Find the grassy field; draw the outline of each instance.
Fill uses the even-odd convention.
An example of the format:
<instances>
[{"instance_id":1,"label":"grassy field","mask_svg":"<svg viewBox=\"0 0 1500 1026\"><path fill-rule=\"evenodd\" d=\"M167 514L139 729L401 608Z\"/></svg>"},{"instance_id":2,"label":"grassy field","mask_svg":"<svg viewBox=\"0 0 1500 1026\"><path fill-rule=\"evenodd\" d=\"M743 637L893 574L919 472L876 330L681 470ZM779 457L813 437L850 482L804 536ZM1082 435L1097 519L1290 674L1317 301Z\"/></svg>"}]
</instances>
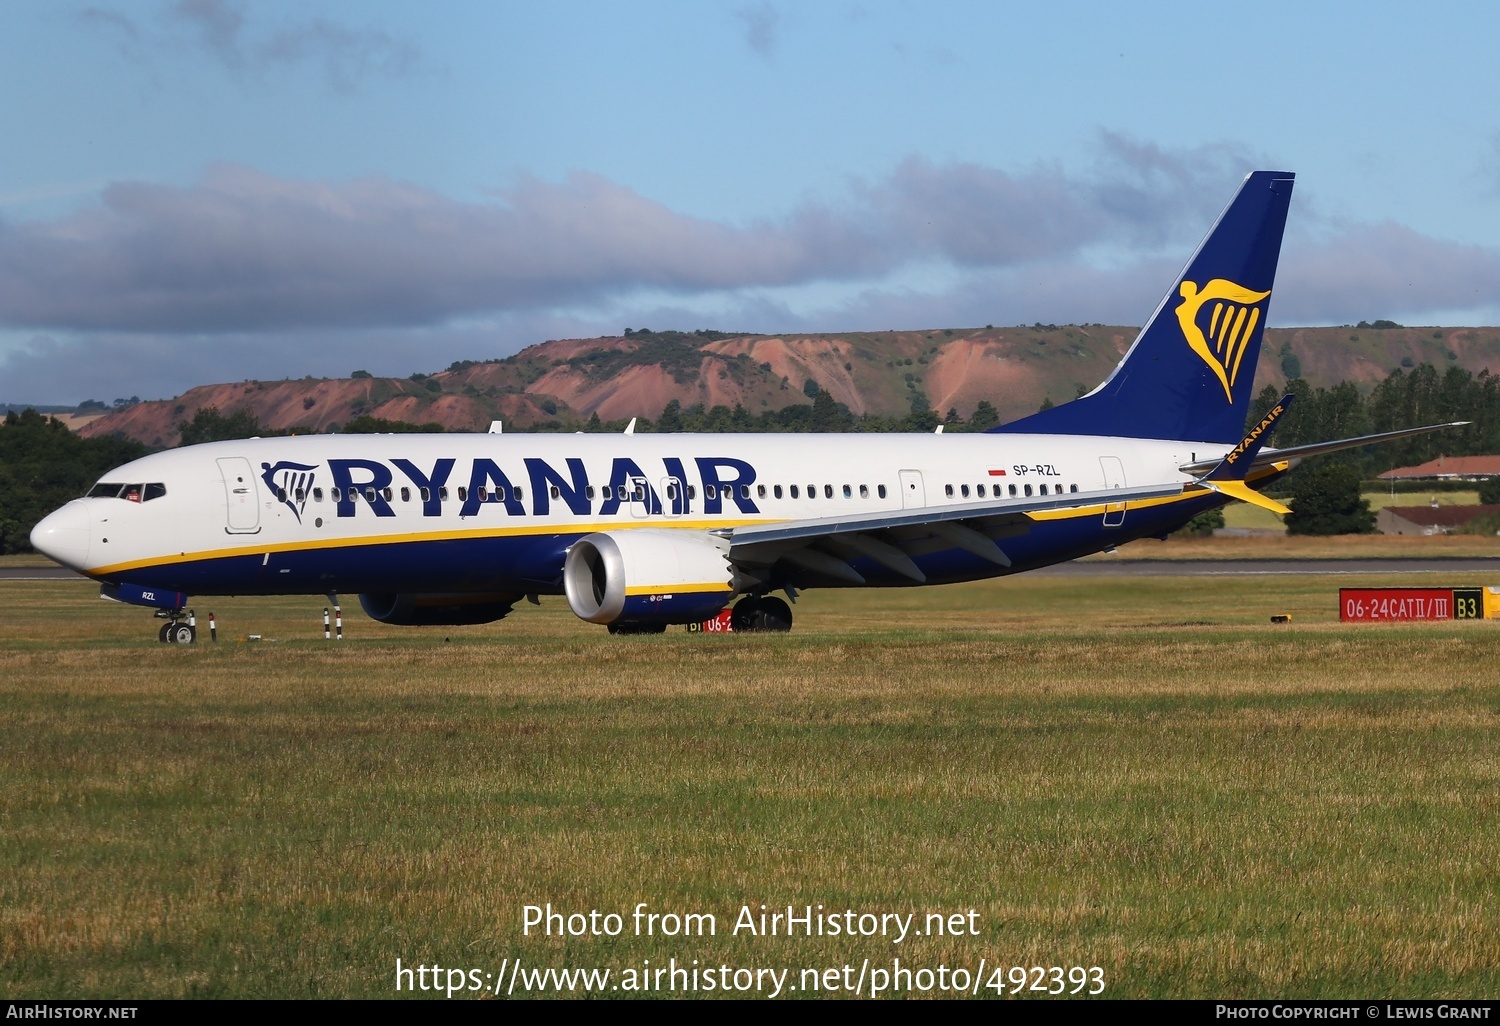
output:
<instances>
[{"instance_id":1,"label":"grassy field","mask_svg":"<svg viewBox=\"0 0 1500 1026\"><path fill-rule=\"evenodd\" d=\"M1362 492L1362 498L1367 501L1371 509L1376 511L1389 506L1423 506L1434 500L1441 505L1476 505L1479 501L1477 491L1418 493L1391 493L1387 491ZM1224 508L1225 522L1226 527L1283 531L1285 526L1280 515L1261 507L1241 502L1234 502Z\"/></svg>"},{"instance_id":2,"label":"grassy field","mask_svg":"<svg viewBox=\"0 0 1500 1026\"><path fill-rule=\"evenodd\" d=\"M527 967L661 967L670 960L751 968L871 966L1101 966L1108 996L1492 996L1500 987L1499 623L1343 627L1335 621L1338 577L1031 578L960 587L804 595L793 635L612 638L575 620L558 598L490 627L413 630L380 626L351 611L344 643L321 641L321 600L216 601L221 643L163 647L146 612L99 602L88 584L0 582L0 780L0 996L394 996L396 961L495 972L518 956ZM883 938L732 936L741 905L884 913L977 912L978 936ZM618 938L522 936L523 905L548 903L565 912L621 912L626 928ZM629 913L641 901L657 912L716 914L715 937L633 937Z\"/></svg>"}]
</instances>

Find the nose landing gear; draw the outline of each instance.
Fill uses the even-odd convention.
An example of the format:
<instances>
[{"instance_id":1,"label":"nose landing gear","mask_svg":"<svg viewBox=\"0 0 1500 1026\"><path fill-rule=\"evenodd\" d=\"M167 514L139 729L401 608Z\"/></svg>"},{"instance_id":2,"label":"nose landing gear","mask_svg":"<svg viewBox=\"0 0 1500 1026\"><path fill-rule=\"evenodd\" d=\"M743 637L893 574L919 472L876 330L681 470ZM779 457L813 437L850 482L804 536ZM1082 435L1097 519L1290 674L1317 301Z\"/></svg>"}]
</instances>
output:
<instances>
[{"instance_id":1,"label":"nose landing gear","mask_svg":"<svg viewBox=\"0 0 1500 1026\"><path fill-rule=\"evenodd\" d=\"M196 618L192 610L173 609L157 609L154 614L156 618L168 620L159 630L159 642L166 643L190 644L196 642Z\"/></svg>"}]
</instances>

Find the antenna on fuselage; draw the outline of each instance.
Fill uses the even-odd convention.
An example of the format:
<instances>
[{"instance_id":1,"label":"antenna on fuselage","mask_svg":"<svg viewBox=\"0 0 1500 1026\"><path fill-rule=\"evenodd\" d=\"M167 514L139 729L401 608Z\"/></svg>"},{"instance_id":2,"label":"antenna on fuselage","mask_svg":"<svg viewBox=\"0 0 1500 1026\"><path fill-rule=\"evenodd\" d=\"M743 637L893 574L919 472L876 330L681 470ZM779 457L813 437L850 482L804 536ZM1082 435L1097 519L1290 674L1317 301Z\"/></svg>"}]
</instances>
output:
<instances>
[{"instance_id":1,"label":"antenna on fuselage","mask_svg":"<svg viewBox=\"0 0 1500 1026\"><path fill-rule=\"evenodd\" d=\"M637 422L637 418L633 417L624 429L623 434L628 435L633 435Z\"/></svg>"},{"instance_id":2,"label":"antenna on fuselage","mask_svg":"<svg viewBox=\"0 0 1500 1026\"><path fill-rule=\"evenodd\" d=\"M503 434L503 424L501 420L493 420L489 426L488 433L493 434Z\"/></svg>"}]
</instances>

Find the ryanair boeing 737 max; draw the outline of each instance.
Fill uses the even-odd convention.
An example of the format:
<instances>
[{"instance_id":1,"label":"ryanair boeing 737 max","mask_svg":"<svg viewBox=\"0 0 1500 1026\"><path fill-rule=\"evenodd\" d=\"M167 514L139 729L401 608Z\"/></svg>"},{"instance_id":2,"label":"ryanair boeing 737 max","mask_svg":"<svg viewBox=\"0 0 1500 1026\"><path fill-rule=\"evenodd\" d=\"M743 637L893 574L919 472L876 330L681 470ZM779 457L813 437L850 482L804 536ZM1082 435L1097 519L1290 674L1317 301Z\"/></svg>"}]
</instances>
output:
<instances>
[{"instance_id":1,"label":"ryanair boeing 737 max","mask_svg":"<svg viewBox=\"0 0 1500 1026\"><path fill-rule=\"evenodd\" d=\"M521 597L562 593L577 616L619 632L651 632L712 617L738 597L731 619L736 630L790 629L791 608L772 594L808 588L940 584L1020 572L1177 529L1195 515L1234 499L1286 509L1254 490L1310 455L1434 429L1427 428L1280 450L1262 448L1288 399L1245 434L1253 383L1293 182L1289 172L1250 173L1109 379L1079 399L983 434L721 435L322 435L216 442L157 453L125 465L37 525L30 538L37 549L101 582L103 596L158 609L163 640L192 641L193 631L180 618L190 595L357 594L366 613L383 622L413 625L479 623L501 619Z\"/></svg>"}]
</instances>

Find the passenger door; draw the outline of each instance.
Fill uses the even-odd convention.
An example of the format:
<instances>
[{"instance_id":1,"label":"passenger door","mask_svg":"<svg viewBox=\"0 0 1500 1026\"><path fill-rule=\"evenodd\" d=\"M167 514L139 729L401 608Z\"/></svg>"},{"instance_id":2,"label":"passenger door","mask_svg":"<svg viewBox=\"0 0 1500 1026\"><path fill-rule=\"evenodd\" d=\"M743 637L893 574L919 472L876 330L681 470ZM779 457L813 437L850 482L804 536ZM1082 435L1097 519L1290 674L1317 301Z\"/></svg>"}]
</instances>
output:
<instances>
[{"instance_id":1,"label":"passenger door","mask_svg":"<svg viewBox=\"0 0 1500 1026\"><path fill-rule=\"evenodd\" d=\"M227 511L226 532L232 534L253 534L259 532L259 502L255 476L248 460L241 457L217 458L226 493Z\"/></svg>"}]
</instances>

